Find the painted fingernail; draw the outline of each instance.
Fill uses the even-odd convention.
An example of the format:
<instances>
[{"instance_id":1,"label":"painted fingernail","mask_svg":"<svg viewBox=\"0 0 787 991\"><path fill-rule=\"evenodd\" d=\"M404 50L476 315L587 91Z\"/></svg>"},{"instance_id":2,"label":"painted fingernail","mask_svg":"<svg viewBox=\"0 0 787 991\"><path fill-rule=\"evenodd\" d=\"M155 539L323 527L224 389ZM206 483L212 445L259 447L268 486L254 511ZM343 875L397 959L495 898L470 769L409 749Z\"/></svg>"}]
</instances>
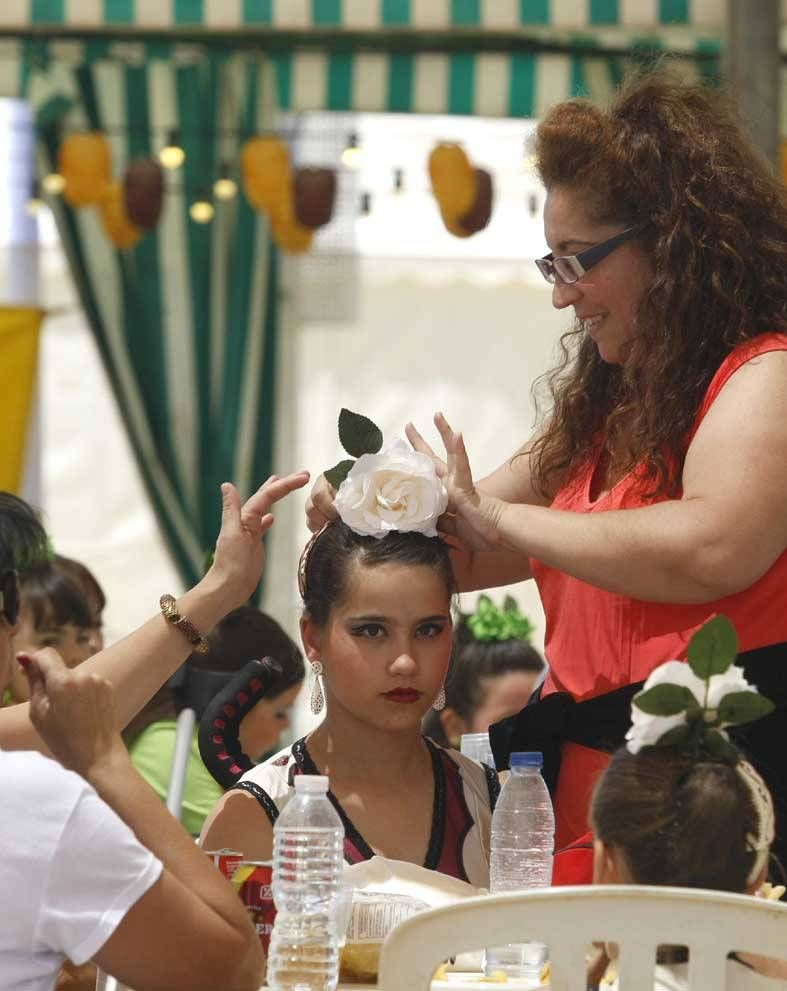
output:
<instances>
[{"instance_id":1,"label":"painted fingernail","mask_svg":"<svg viewBox=\"0 0 787 991\"><path fill-rule=\"evenodd\" d=\"M32 656L28 653L24 652L20 652L16 654L16 659L19 664L23 669L27 669L32 661Z\"/></svg>"}]
</instances>

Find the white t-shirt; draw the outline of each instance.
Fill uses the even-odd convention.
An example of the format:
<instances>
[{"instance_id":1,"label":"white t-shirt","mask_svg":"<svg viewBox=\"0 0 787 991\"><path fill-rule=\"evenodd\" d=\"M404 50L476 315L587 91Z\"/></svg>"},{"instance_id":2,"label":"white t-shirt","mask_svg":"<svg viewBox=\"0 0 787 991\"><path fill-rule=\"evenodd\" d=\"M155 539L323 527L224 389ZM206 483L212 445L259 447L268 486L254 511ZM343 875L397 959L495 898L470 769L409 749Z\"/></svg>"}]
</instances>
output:
<instances>
[{"instance_id":1,"label":"white t-shirt","mask_svg":"<svg viewBox=\"0 0 787 991\"><path fill-rule=\"evenodd\" d=\"M98 952L133 905L159 878L163 864L137 840L133 832L82 778L35 752L0 752L0 901L3 907L0 929L0 987L5 991L51 991L65 956L80 965Z\"/></svg>"}]
</instances>

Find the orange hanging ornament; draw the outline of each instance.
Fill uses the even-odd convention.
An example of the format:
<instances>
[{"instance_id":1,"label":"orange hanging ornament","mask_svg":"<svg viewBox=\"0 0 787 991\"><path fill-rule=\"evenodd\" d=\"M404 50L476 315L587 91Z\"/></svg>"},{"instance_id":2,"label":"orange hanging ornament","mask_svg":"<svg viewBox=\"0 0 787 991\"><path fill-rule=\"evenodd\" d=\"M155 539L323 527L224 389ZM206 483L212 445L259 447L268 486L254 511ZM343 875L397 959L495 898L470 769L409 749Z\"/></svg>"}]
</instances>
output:
<instances>
[{"instance_id":1,"label":"orange hanging ornament","mask_svg":"<svg viewBox=\"0 0 787 991\"><path fill-rule=\"evenodd\" d=\"M111 178L111 155L109 143L102 132L70 134L63 139L58 151L58 172L64 179L63 197L71 207L84 207L98 202Z\"/></svg>"},{"instance_id":2,"label":"orange hanging ornament","mask_svg":"<svg viewBox=\"0 0 787 991\"><path fill-rule=\"evenodd\" d=\"M241 152L241 171L244 193L254 209L272 211L281 200L289 197L291 181L288 146L278 138L260 136L249 139L244 145Z\"/></svg>"},{"instance_id":3,"label":"orange hanging ornament","mask_svg":"<svg viewBox=\"0 0 787 991\"><path fill-rule=\"evenodd\" d=\"M125 207L123 185L118 181L113 181L106 188L99 204L101 218L104 229L111 242L119 249L124 250L132 247L141 239L142 231L129 220Z\"/></svg>"},{"instance_id":4,"label":"orange hanging ornament","mask_svg":"<svg viewBox=\"0 0 787 991\"><path fill-rule=\"evenodd\" d=\"M432 189L443 216L455 219L465 213L472 207L476 192L476 181L474 169L463 149L456 143L439 143L431 152L428 162L428 168Z\"/></svg>"}]
</instances>

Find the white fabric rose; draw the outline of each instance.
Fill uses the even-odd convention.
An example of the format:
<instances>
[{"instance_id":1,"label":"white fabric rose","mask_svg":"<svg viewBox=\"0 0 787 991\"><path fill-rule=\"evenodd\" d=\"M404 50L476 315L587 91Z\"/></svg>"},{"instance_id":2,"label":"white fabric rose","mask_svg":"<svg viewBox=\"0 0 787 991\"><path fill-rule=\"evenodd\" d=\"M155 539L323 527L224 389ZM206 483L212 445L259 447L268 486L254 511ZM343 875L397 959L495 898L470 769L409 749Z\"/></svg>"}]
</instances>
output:
<instances>
[{"instance_id":1,"label":"white fabric rose","mask_svg":"<svg viewBox=\"0 0 787 991\"><path fill-rule=\"evenodd\" d=\"M721 699L729 693L757 690L746 681L742 668L732 665L724 673L711 676L707 682L695 675L688 663L672 660L661 665L652 672L644 684L642 693L659 684L672 684L686 687L692 692L699 706L705 710L705 717L708 722L714 722ZM637 707L635 695L632 704L632 726L626 735L627 749L636 755L642 747L655 745L664 734L675 727L686 723L686 711L670 716L660 716L647 714ZM726 737L721 729L716 730Z\"/></svg>"},{"instance_id":2,"label":"white fabric rose","mask_svg":"<svg viewBox=\"0 0 787 991\"><path fill-rule=\"evenodd\" d=\"M447 507L448 495L442 481L437 475L431 458L411 449L404 440L398 438L386 444L377 454L364 454L357 460L340 486L335 499L335 507L342 521L357 533L381 538L391 531L420 532L428 536L437 536L436 523Z\"/></svg>"},{"instance_id":3,"label":"white fabric rose","mask_svg":"<svg viewBox=\"0 0 787 991\"><path fill-rule=\"evenodd\" d=\"M655 745L661 737L670 730L686 723L686 711L669 716L659 716L646 713L637 707L635 695L631 709L632 725L625 737L628 751L636 755L642 747ZM656 668L645 681L642 691L643 693L657 685L666 683L685 686L694 694L699 705L702 705L705 692L705 682L695 675L687 663L676 660L670 660Z\"/></svg>"}]
</instances>

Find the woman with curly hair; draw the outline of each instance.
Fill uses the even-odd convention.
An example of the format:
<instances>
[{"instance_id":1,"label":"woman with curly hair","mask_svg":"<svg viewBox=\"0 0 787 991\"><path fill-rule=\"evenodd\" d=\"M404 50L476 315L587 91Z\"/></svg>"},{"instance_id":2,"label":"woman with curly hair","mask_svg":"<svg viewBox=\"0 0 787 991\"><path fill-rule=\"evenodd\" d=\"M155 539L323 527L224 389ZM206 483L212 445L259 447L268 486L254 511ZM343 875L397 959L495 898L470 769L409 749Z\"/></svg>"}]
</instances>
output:
<instances>
[{"instance_id":1,"label":"woman with curly hair","mask_svg":"<svg viewBox=\"0 0 787 991\"><path fill-rule=\"evenodd\" d=\"M549 674L537 701L493 730L493 747L501 767L511 750L543 749L556 803L558 847L585 832L592 784L626 734L630 698L652 670L666 659L685 659L689 637L708 617L723 612L735 626L746 676L777 703L776 712L737 737L765 777L777 805L778 836L774 849L784 861L787 844L787 611L787 264L787 198L784 187L749 141L731 103L722 94L657 75L636 79L606 110L579 99L554 106L537 128L535 153L547 194L543 220L550 253L537 261L558 309L573 309L574 325L563 337L563 362L550 376L552 407L534 437L487 479L474 483L462 438L439 414L435 421L447 452L445 471L450 511L442 526L457 538L454 562L459 589L487 588L534 577L544 606ZM320 480L306 509L311 527L333 515L330 486ZM411 444L438 459L414 427L407 428Z\"/></svg>"}]
</instances>

